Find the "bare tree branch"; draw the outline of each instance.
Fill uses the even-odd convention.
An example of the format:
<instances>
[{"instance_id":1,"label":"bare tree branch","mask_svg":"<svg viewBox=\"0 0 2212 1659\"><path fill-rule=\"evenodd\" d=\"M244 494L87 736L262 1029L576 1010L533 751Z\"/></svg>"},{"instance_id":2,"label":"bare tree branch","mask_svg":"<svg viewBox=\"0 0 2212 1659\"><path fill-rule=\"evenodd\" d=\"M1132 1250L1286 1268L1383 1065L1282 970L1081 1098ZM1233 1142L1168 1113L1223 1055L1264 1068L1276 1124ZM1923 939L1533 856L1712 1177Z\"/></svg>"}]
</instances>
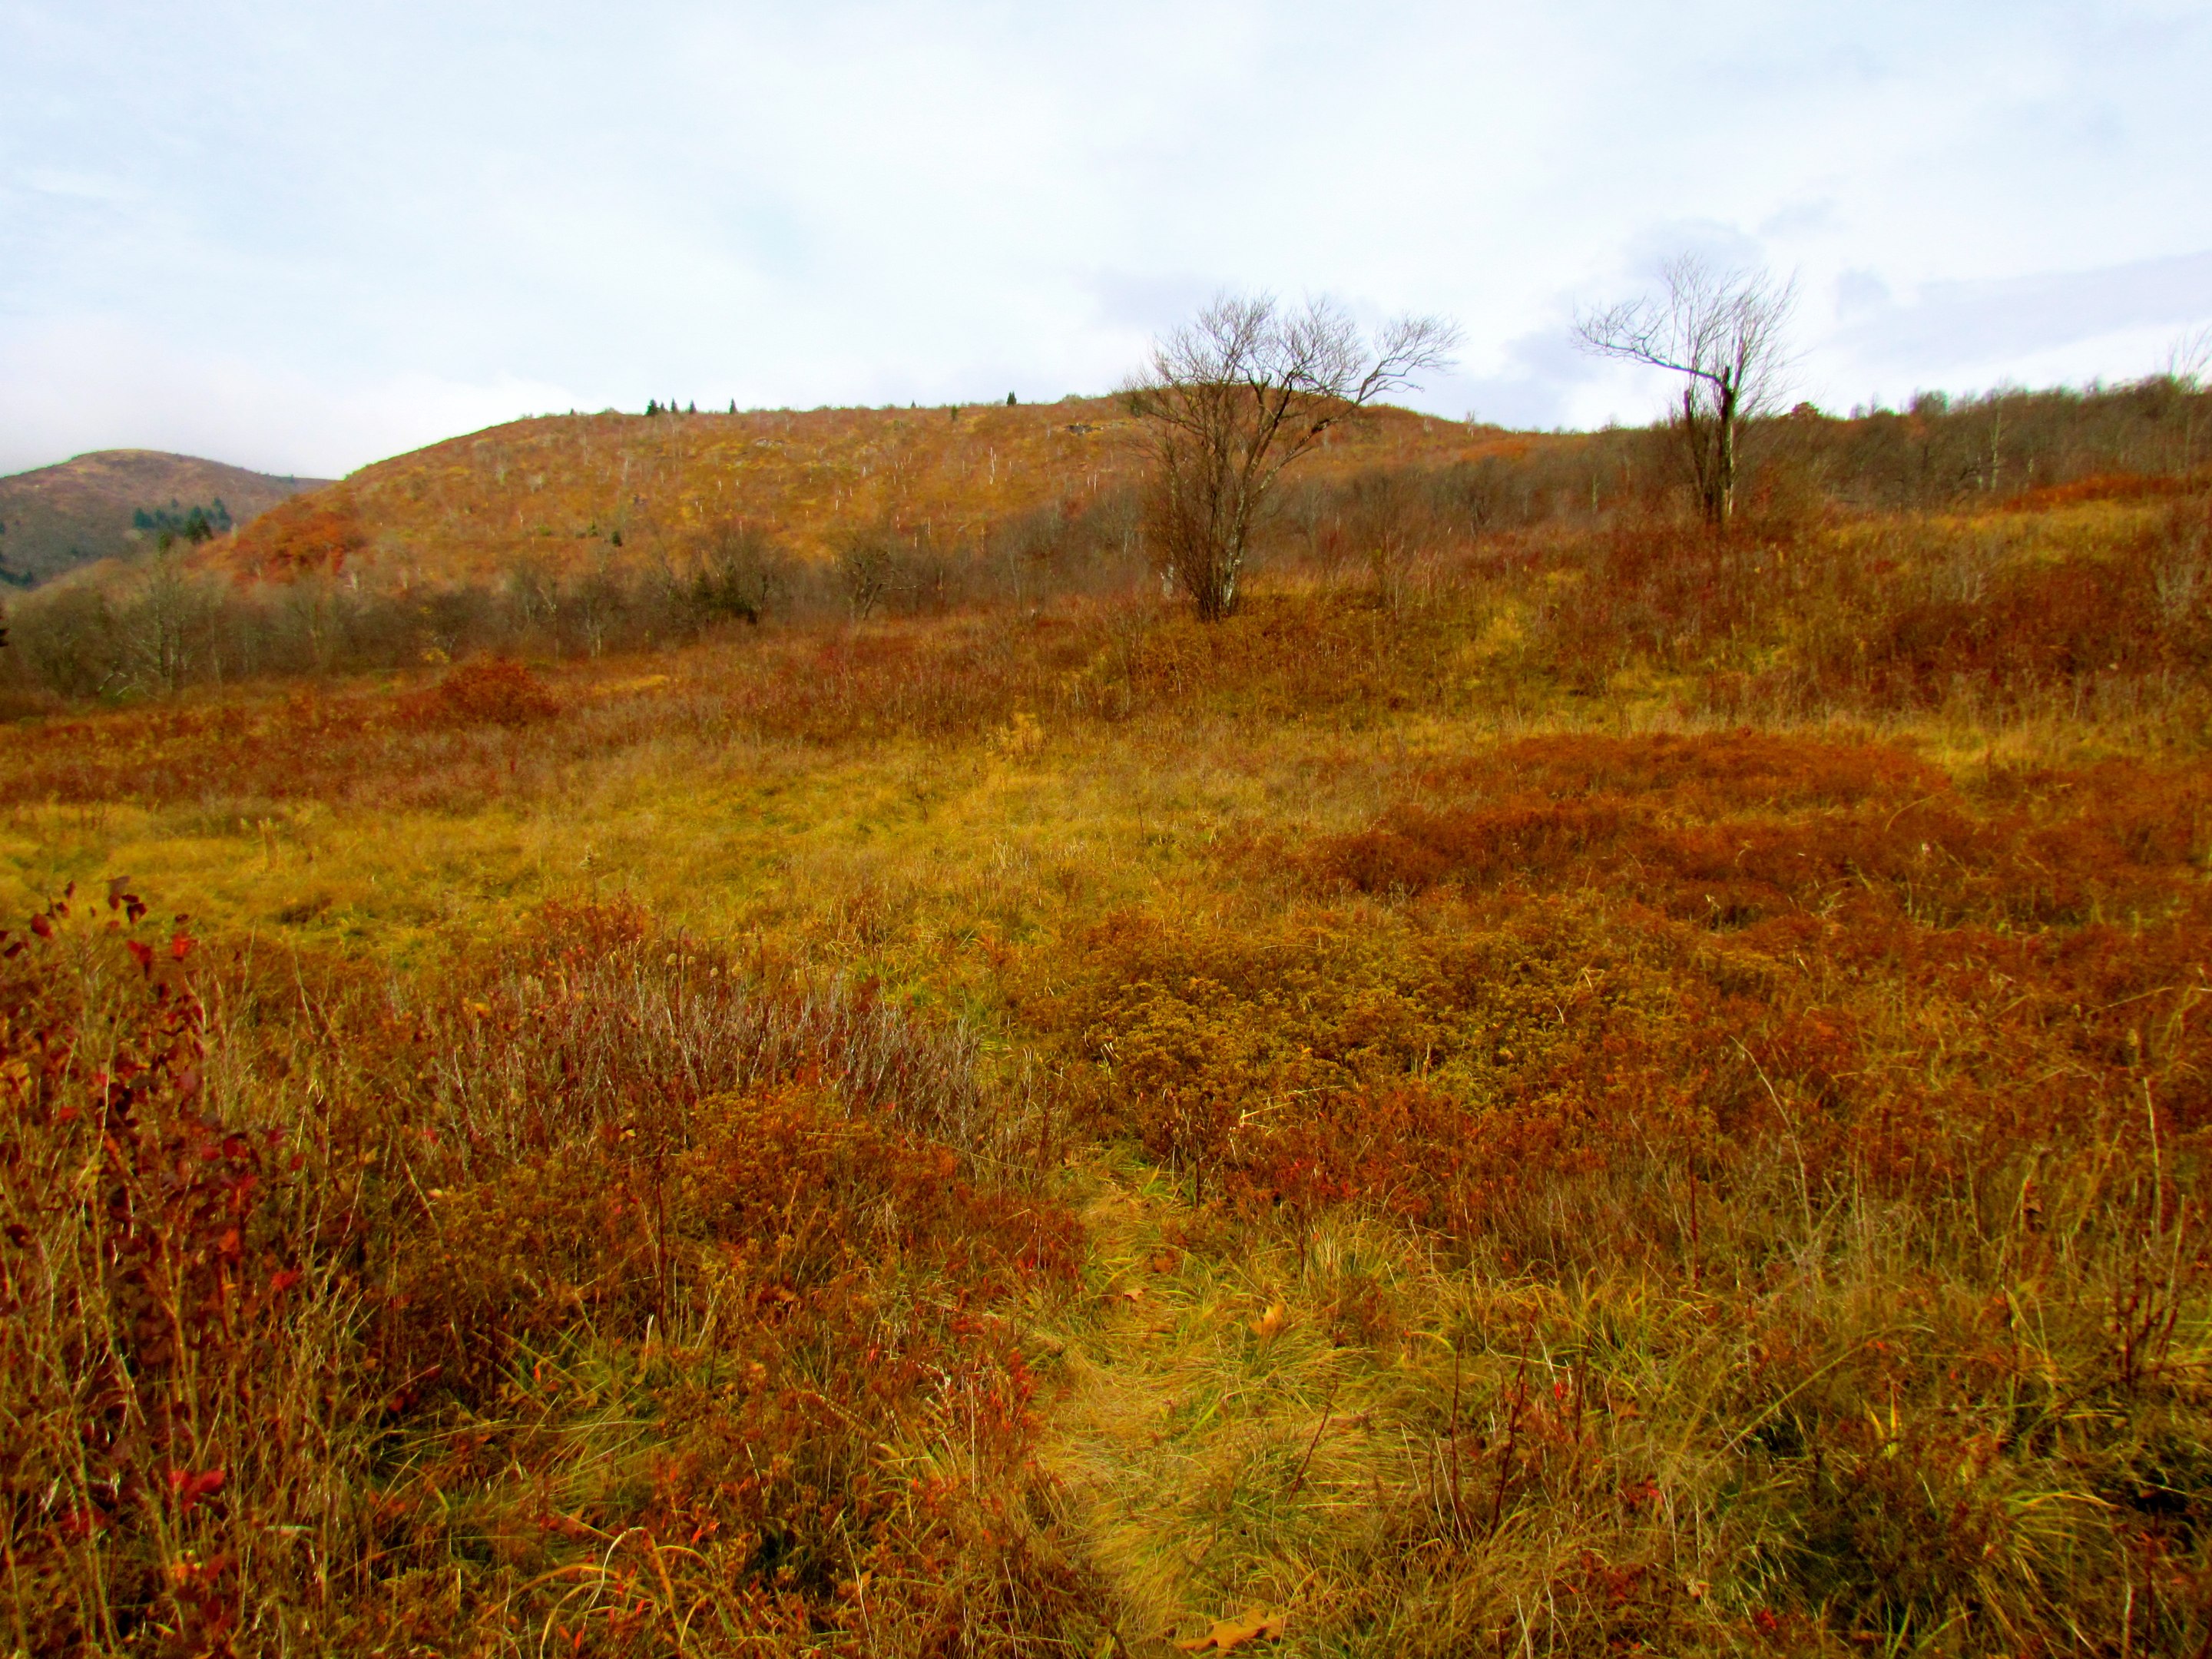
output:
<instances>
[{"instance_id":1,"label":"bare tree branch","mask_svg":"<svg viewBox=\"0 0 2212 1659\"><path fill-rule=\"evenodd\" d=\"M1665 295L1630 301L1577 318L1575 332L1579 345L1595 355L1648 365L1685 376L1681 403L1672 419L1686 441L1702 512L1717 530L1725 530L1733 514L1739 429L1743 420L1767 412L1778 404L1791 363L1785 331L1796 300L1795 279L1778 283L1765 272L1716 271L1696 256L1685 253L1662 267Z\"/></svg>"},{"instance_id":2,"label":"bare tree branch","mask_svg":"<svg viewBox=\"0 0 2212 1659\"><path fill-rule=\"evenodd\" d=\"M1343 311L1323 300L1296 312L1284 311L1272 296L1218 295L1192 322L1155 343L1147 365L1122 388L1126 405L1144 422L1153 464L1147 510L1156 556L1166 574L1190 595L1201 619L1219 620L1236 610L1242 573L1256 518L1281 471L1322 443L1326 434L1449 359L1457 331L1439 319L1413 316L1389 323L1371 342Z\"/></svg>"},{"instance_id":3,"label":"bare tree branch","mask_svg":"<svg viewBox=\"0 0 2212 1659\"><path fill-rule=\"evenodd\" d=\"M2170 343L2161 367L2161 374L2182 389L2192 392L2201 388L2207 368L2212 367L2212 324L2182 333Z\"/></svg>"}]
</instances>

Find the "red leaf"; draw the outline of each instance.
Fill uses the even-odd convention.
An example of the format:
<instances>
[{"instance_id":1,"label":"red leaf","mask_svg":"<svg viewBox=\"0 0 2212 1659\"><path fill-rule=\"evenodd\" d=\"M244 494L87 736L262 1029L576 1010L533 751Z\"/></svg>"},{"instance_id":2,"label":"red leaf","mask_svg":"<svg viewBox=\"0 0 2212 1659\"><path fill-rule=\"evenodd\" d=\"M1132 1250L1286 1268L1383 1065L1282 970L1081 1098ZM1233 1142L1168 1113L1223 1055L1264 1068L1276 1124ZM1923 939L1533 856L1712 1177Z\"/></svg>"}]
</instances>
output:
<instances>
[{"instance_id":1,"label":"red leaf","mask_svg":"<svg viewBox=\"0 0 2212 1659\"><path fill-rule=\"evenodd\" d=\"M219 1492L224 1484L227 1472L219 1468L200 1472L190 1472L173 1468L167 1472L167 1484L183 1509L188 1510L203 1498Z\"/></svg>"},{"instance_id":2,"label":"red leaf","mask_svg":"<svg viewBox=\"0 0 2212 1659\"><path fill-rule=\"evenodd\" d=\"M170 952L173 957L179 961L185 960L198 941L179 932L170 942Z\"/></svg>"},{"instance_id":3,"label":"red leaf","mask_svg":"<svg viewBox=\"0 0 2212 1659\"><path fill-rule=\"evenodd\" d=\"M35 915L31 919L30 925L33 933L41 939L52 939L54 931L51 921L45 915Z\"/></svg>"},{"instance_id":4,"label":"red leaf","mask_svg":"<svg viewBox=\"0 0 2212 1659\"><path fill-rule=\"evenodd\" d=\"M96 1531L112 1523L105 1514L97 1509L90 1506L72 1506L63 1516L61 1523L62 1536L69 1542L80 1543Z\"/></svg>"},{"instance_id":5,"label":"red leaf","mask_svg":"<svg viewBox=\"0 0 2212 1659\"><path fill-rule=\"evenodd\" d=\"M272 1295L280 1294L299 1283L304 1276L301 1271L291 1269L282 1269L272 1274L270 1282L270 1291Z\"/></svg>"},{"instance_id":6,"label":"red leaf","mask_svg":"<svg viewBox=\"0 0 2212 1659\"><path fill-rule=\"evenodd\" d=\"M150 973L154 961L154 951L151 946L134 939L126 941L127 947L135 961L145 970Z\"/></svg>"}]
</instances>

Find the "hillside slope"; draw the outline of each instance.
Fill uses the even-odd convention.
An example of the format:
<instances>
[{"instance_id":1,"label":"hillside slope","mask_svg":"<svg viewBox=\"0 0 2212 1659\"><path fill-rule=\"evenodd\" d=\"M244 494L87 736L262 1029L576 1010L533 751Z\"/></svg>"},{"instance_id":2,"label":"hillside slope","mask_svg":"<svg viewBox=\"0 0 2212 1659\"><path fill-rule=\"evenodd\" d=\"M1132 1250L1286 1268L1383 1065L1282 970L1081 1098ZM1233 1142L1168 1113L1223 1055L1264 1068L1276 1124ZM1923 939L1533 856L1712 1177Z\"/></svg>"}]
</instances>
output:
<instances>
[{"instance_id":1,"label":"hillside slope","mask_svg":"<svg viewBox=\"0 0 2212 1659\"><path fill-rule=\"evenodd\" d=\"M635 416L608 413L526 419L447 441L362 469L334 489L297 501L207 555L238 576L281 576L299 568L342 565L360 578L405 585L475 580L527 561L563 572L673 555L707 527L736 521L767 529L799 552L832 552L845 535L881 526L945 547L976 542L994 526L1041 510L1076 512L1133 480L1139 463L1129 421L1114 398L1066 399L1050 404ZM1305 477L1526 450L1531 442L1573 444L1580 439L1529 437L1388 408L1358 430L1339 437L1301 470Z\"/></svg>"},{"instance_id":2,"label":"hillside slope","mask_svg":"<svg viewBox=\"0 0 2212 1659\"><path fill-rule=\"evenodd\" d=\"M276 477L202 459L158 452L125 449L90 453L57 465L0 478L0 568L16 582L43 580L82 564L130 554L149 532L133 522L137 514L154 520L165 513L180 522L198 507L217 523L243 524L295 494L320 488L327 480Z\"/></svg>"},{"instance_id":3,"label":"hillside slope","mask_svg":"<svg viewBox=\"0 0 2212 1659\"><path fill-rule=\"evenodd\" d=\"M1058 538L1090 514L1090 543L1119 542L1140 453L1119 399L1070 398L1048 404L550 416L513 422L378 463L261 520L201 556L213 568L247 579L343 567L360 586L459 586L521 572L563 580L690 561L710 531L739 526L764 532L799 554L834 555L869 537L937 554L1012 551ZM1917 398L1909 411L1875 409L1838 419L1804 405L1744 433L1741 503L1753 520L1807 523L1826 512L1974 511L2001 498L2033 507L2051 489L2095 495L2179 487L2203 459L2197 432L2212 427L2212 393L2157 376L2140 384L2084 392L2004 390L1973 398ZM1407 485L1433 509L1480 531L1662 507L1683 483L1680 453L1662 427L1525 434L1385 408L1299 465L1282 501L1290 516L1358 517Z\"/></svg>"}]
</instances>

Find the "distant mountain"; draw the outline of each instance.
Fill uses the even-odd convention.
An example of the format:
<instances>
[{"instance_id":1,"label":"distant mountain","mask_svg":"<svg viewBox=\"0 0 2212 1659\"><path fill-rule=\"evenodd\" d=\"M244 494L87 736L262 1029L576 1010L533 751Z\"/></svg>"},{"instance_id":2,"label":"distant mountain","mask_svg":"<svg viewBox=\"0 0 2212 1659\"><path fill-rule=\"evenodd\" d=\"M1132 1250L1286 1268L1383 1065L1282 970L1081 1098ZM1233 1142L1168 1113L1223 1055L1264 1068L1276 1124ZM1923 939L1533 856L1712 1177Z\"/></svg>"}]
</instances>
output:
<instances>
[{"instance_id":1,"label":"distant mountain","mask_svg":"<svg viewBox=\"0 0 2212 1659\"><path fill-rule=\"evenodd\" d=\"M169 539L200 540L243 524L295 494L319 488L325 480L273 477L209 460L159 452L118 450L88 453L60 464L0 478L0 580L25 586L99 559L127 556Z\"/></svg>"}]
</instances>

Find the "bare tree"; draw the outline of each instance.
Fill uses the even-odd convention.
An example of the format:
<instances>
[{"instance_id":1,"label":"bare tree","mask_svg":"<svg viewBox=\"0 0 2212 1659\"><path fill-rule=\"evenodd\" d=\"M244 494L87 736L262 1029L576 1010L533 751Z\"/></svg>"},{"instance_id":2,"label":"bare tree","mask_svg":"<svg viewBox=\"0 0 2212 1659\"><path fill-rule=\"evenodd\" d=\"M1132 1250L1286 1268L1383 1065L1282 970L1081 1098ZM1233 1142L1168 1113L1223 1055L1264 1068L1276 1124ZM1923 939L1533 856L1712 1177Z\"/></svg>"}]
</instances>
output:
<instances>
[{"instance_id":1,"label":"bare tree","mask_svg":"<svg viewBox=\"0 0 2212 1659\"><path fill-rule=\"evenodd\" d=\"M2212 368L2212 325L2204 325L2180 334L2169 345L2160 369L2160 376L2172 382L2179 389L2192 393L2203 389L2207 368Z\"/></svg>"},{"instance_id":2,"label":"bare tree","mask_svg":"<svg viewBox=\"0 0 2212 1659\"><path fill-rule=\"evenodd\" d=\"M1121 389L1126 406L1142 420L1152 464L1146 510L1153 556L1167 578L1189 595L1202 621L1225 619L1237 608L1241 576L1257 518L1282 471L1321 444L1324 435L1424 372L1445 366L1458 337L1456 329L1437 318L1407 317L1386 325L1371 341L1346 314L1325 301L1286 312L1271 297L1222 295L1207 305L1192 323L1155 343L1149 363Z\"/></svg>"},{"instance_id":3,"label":"bare tree","mask_svg":"<svg viewBox=\"0 0 2212 1659\"><path fill-rule=\"evenodd\" d=\"M1733 514L1741 424L1774 407L1790 363L1785 331L1796 300L1795 279L1778 283L1765 271L1717 271L1695 255L1685 254L1662 266L1665 296L1627 301L1577 319L1577 341L1590 353L1670 370L1685 377L1680 404L1671 421L1684 439L1702 514L1716 530L1725 531Z\"/></svg>"},{"instance_id":4,"label":"bare tree","mask_svg":"<svg viewBox=\"0 0 2212 1659\"><path fill-rule=\"evenodd\" d=\"M197 580L186 574L170 542L145 570L117 615L125 672L131 684L162 696L173 695L207 665L198 659L204 656L220 599L204 580Z\"/></svg>"},{"instance_id":5,"label":"bare tree","mask_svg":"<svg viewBox=\"0 0 2212 1659\"><path fill-rule=\"evenodd\" d=\"M693 540L694 557L686 577L679 580L671 571L670 586L679 589L692 611L706 620L739 619L756 625L772 607L781 603L792 583L791 559L764 530L740 520L725 519L708 527Z\"/></svg>"}]
</instances>

